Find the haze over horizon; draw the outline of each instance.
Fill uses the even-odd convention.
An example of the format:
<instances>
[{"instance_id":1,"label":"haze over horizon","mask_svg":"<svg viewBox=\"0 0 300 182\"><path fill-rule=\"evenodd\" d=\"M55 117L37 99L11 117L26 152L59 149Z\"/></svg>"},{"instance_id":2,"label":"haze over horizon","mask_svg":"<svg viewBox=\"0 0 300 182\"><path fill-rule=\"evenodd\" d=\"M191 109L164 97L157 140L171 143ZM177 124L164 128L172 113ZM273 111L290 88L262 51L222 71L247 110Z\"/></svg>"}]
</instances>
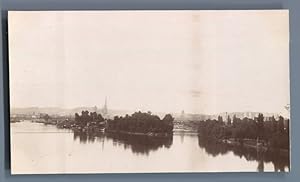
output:
<instances>
[{"instance_id":1,"label":"haze over horizon","mask_svg":"<svg viewBox=\"0 0 300 182\"><path fill-rule=\"evenodd\" d=\"M202 112L195 113L187 112L183 109L178 111L173 112L155 111L144 109L130 110L122 108L110 108L109 106L108 110L114 111L118 111L135 112L141 111L142 112L147 112L149 111L153 113L165 113L178 114L182 114L183 111L186 114L212 115L216 115L224 113L258 113L261 111L239 111L225 112L227 111L216 113L200 113ZM43 109L54 109L71 110L81 108L87 108L93 111L94 107L97 107L98 112L99 111L103 109L103 106L101 105L95 105L93 106L83 106L69 107L65 107L47 106L35 106L17 107L11 107L11 110L20 109L28 109L32 108ZM262 112L260 113L267 114L281 114L285 115L285 113L266 112Z\"/></svg>"},{"instance_id":2,"label":"haze over horizon","mask_svg":"<svg viewBox=\"0 0 300 182\"><path fill-rule=\"evenodd\" d=\"M290 103L289 86L289 37L288 12L270 10L268 11L251 11L237 15L238 11L217 11L213 13L209 11L200 12L194 11L158 11L154 12L144 11L128 12L124 11L58 12L51 11L43 12L9 12L9 43L10 103L12 108L25 107L54 107L65 108L102 106L107 95L109 108L116 109L177 113L183 110L187 113L214 114L225 112L257 112L280 113L286 112L284 107Z\"/></svg>"}]
</instances>

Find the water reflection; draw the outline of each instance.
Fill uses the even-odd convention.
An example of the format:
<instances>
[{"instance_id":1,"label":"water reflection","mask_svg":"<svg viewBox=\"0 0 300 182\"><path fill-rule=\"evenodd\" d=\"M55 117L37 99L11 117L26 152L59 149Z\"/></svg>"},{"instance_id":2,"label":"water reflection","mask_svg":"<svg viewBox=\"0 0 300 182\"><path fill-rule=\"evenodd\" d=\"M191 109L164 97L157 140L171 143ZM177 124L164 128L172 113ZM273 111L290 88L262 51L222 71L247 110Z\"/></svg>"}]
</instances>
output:
<instances>
[{"instance_id":1,"label":"water reflection","mask_svg":"<svg viewBox=\"0 0 300 182\"><path fill-rule=\"evenodd\" d=\"M80 133L64 129L58 129L54 126L28 122L20 122L11 124L12 156L12 165L15 171L26 173L79 173L88 171L93 173L104 172L147 172L151 171L160 172L215 172L219 171L228 172L239 171L243 172L256 171L289 171L289 158L280 156L278 152L273 152L257 153L256 150L239 147L234 147L199 138L197 133L179 132L174 132L173 137L157 137L122 134L109 134L101 132L92 134L86 133Z\"/></svg>"},{"instance_id":2,"label":"water reflection","mask_svg":"<svg viewBox=\"0 0 300 182\"><path fill-rule=\"evenodd\" d=\"M96 133L78 132L74 132L73 140L79 140L81 144L82 143L93 142L103 142L108 140L112 140L113 141L113 145L116 146L123 145L124 149L131 149L132 152L137 154L141 154L148 155L150 151L155 151L162 147L169 148L170 148L173 142L173 136L163 137L155 136L139 135L135 135L120 133L106 133L102 132Z\"/></svg>"},{"instance_id":3,"label":"water reflection","mask_svg":"<svg viewBox=\"0 0 300 182\"><path fill-rule=\"evenodd\" d=\"M264 171L264 166L265 162L271 162L274 166L274 171L278 172L289 171L289 162L290 164L289 158L289 154L285 155L278 151L279 150L257 151L256 149L252 148L245 147L239 146L233 146L221 143L214 140L209 139L201 137L198 137L198 143L200 148L204 149L206 153L215 157L219 155L224 155L228 153L229 152L233 152L233 154L240 157L240 158L244 157L247 161L257 161L257 171L262 172Z\"/></svg>"}]
</instances>

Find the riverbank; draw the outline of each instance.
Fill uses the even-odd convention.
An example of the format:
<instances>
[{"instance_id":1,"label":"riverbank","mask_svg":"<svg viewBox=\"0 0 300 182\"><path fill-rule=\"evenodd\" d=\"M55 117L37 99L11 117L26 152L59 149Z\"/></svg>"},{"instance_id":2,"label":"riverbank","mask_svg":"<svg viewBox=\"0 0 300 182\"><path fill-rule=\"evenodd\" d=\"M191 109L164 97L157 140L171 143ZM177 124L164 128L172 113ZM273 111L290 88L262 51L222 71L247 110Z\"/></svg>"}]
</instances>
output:
<instances>
[{"instance_id":1,"label":"riverbank","mask_svg":"<svg viewBox=\"0 0 300 182\"><path fill-rule=\"evenodd\" d=\"M219 140L217 141L227 145L232 146L243 147L257 150L259 152L276 151L280 156L289 157L290 154L288 149L273 148L266 145L262 142L258 142L255 140L246 139L244 140L239 140L239 141L232 138L231 139L227 139Z\"/></svg>"},{"instance_id":2,"label":"riverbank","mask_svg":"<svg viewBox=\"0 0 300 182\"><path fill-rule=\"evenodd\" d=\"M87 126L82 127L78 125L74 124L76 123L70 120L59 121L49 120L48 121L41 119L32 120L32 122L38 123L42 123L46 125L55 125L58 127L56 128L66 129L70 129L74 131L75 132L79 132L96 133L103 132L112 133L116 133L132 135L142 135L147 136L164 137L168 137L172 135L172 133L152 132L142 133L144 132L132 132L126 131L108 130L108 128L106 126L106 122L101 122L97 124L93 123L89 123L89 125Z\"/></svg>"},{"instance_id":3,"label":"riverbank","mask_svg":"<svg viewBox=\"0 0 300 182\"><path fill-rule=\"evenodd\" d=\"M32 122L37 123L42 123L46 125L57 125L57 121L55 120L50 120L38 119L34 119L36 120L31 120Z\"/></svg>"},{"instance_id":4,"label":"riverbank","mask_svg":"<svg viewBox=\"0 0 300 182\"><path fill-rule=\"evenodd\" d=\"M17 119L12 119L11 118L10 123L14 123L21 122L21 120Z\"/></svg>"},{"instance_id":5,"label":"riverbank","mask_svg":"<svg viewBox=\"0 0 300 182\"><path fill-rule=\"evenodd\" d=\"M105 132L108 133L114 133L125 134L132 135L147 136L163 137L170 137L174 134L172 133L161 133L149 132L145 133L139 132L131 132L123 131L109 130L105 129Z\"/></svg>"}]
</instances>

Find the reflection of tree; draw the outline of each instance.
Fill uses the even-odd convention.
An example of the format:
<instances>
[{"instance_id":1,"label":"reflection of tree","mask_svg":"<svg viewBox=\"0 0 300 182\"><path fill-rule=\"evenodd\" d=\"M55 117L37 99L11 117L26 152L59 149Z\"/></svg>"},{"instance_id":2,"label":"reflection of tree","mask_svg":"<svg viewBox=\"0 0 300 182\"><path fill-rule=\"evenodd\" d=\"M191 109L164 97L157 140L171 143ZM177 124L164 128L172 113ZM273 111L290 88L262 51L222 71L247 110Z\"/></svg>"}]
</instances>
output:
<instances>
[{"instance_id":1,"label":"reflection of tree","mask_svg":"<svg viewBox=\"0 0 300 182\"><path fill-rule=\"evenodd\" d=\"M264 171L264 162L272 162L274 166L274 170L277 172L278 171L284 171L287 166L289 169L289 156L284 155L280 154L279 150L258 151L254 148L245 147L241 146L235 146L219 142L213 139L202 137L198 137L198 141L199 147L205 149L205 152L213 156L223 155L231 151L235 155L240 157L240 158L244 157L247 161L257 161L258 165L257 170L260 171Z\"/></svg>"},{"instance_id":2,"label":"reflection of tree","mask_svg":"<svg viewBox=\"0 0 300 182\"><path fill-rule=\"evenodd\" d=\"M122 146L126 149L131 149L133 153L147 154L151 151L153 151L157 150L161 147L163 147L170 148L173 142L173 137L171 136L166 137L164 136L157 136L139 135L135 135L120 133L94 133L90 134L86 132L74 132L74 140L79 139L80 143L95 142L99 142L104 140L105 139L112 139L113 141L113 145L118 146Z\"/></svg>"},{"instance_id":3,"label":"reflection of tree","mask_svg":"<svg viewBox=\"0 0 300 182\"><path fill-rule=\"evenodd\" d=\"M220 154L225 154L229 151L229 147L226 145L218 145L220 144L216 142L218 141L208 138L198 137L198 143L200 147L201 148L205 149L206 153L212 155L214 157Z\"/></svg>"},{"instance_id":4,"label":"reflection of tree","mask_svg":"<svg viewBox=\"0 0 300 182\"><path fill-rule=\"evenodd\" d=\"M184 132L180 132L179 134L181 143L185 142L184 141L184 134L185 136Z\"/></svg>"},{"instance_id":5,"label":"reflection of tree","mask_svg":"<svg viewBox=\"0 0 300 182\"><path fill-rule=\"evenodd\" d=\"M264 172L264 162L262 158L258 159L258 167L257 168L258 172Z\"/></svg>"},{"instance_id":6,"label":"reflection of tree","mask_svg":"<svg viewBox=\"0 0 300 182\"><path fill-rule=\"evenodd\" d=\"M152 150L154 151L162 147L170 148L172 144L173 140L172 141L172 136L168 137L149 136L145 135L135 135L116 133L110 133L105 135L108 136L106 137L113 139L113 141L120 144L120 143L124 145L124 148L131 148L132 152L136 153L147 154Z\"/></svg>"},{"instance_id":7,"label":"reflection of tree","mask_svg":"<svg viewBox=\"0 0 300 182\"><path fill-rule=\"evenodd\" d=\"M290 165L289 154L286 155L288 156L281 156L279 150L274 150L269 152L264 155L264 161L268 162L272 162L274 165L274 170L277 172L281 171L285 171L285 169L287 166L290 171Z\"/></svg>"},{"instance_id":8,"label":"reflection of tree","mask_svg":"<svg viewBox=\"0 0 300 182\"><path fill-rule=\"evenodd\" d=\"M101 133L96 133L80 132L74 132L73 140L74 138L74 140L79 139L80 143L95 142L96 138L97 137L101 136Z\"/></svg>"}]
</instances>

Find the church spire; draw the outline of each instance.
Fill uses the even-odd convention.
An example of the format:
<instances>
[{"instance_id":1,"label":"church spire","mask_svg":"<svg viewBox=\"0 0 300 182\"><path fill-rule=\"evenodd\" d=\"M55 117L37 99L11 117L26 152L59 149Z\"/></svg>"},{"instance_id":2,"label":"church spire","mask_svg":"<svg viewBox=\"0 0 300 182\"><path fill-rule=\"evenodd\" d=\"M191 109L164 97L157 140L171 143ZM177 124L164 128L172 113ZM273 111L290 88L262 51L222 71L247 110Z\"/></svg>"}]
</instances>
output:
<instances>
[{"instance_id":1,"label":"church spire","mask_svg":"<svg viewBox=\"0 0 300 182\"><path fill-rule=\"evenodd\" d=\"M107 97L105 97L105 101L103 109L103 114L107 114L108 113L107 104Z\"/></svg>"}]
</instances>

